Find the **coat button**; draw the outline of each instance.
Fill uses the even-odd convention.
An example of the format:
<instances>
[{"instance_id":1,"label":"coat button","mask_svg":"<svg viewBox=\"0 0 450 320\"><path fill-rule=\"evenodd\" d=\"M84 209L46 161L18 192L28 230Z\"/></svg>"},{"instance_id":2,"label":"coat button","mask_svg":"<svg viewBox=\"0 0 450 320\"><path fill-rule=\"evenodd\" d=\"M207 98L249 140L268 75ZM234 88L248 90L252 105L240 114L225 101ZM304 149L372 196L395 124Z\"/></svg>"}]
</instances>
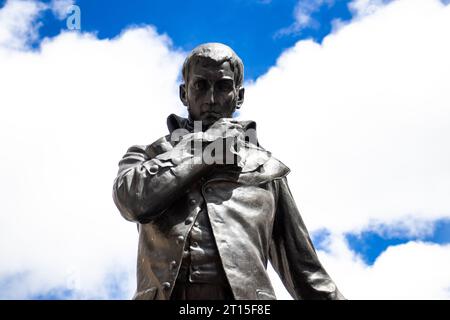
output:
<instances>
[{"instance_id":1,"label":"coat button","mask_svg":"<svg viewBox=\"0 0 450 320\"><path fill-rule=\"evenodd\" d=\"M192 199L194 198L190 199L189 201L191 205L195 205L197 203L196 199Z\"/></svg>"},{"instance_id":2,"label":"coat button","mask_svg":"<svg viewBox=\"0 0 450 320\"><path fill-rule=\"evenodd\" d=\"M190 224L194 221L193 217L189 217L185 220L185 224Z\"/></svg>"},{"instance_id":3,"label":"coat button","mask_svg":"<svg viewBox=\"0 0 450 320\"><path fill-rule=\"evenodd\" d=\"M206 193L211 193L213 189L211 187L207 187L205 190Z\"/></svg>"},{"instance_id":4,"label":"coat button","mask_svg":"<svg viewBox=\"0 0 450 320\"><path fill-rule=\"evenodd\" d=\"M170 262L170 268L173 269L177 266L177 262L174 260Z\"/></svg>"},{"instance_id":5,"label":"coat button","mask_svg":"<svg viewBox=\"0 0 450 320\"><path fill-rule=\"evenodd\" d=\"M182 244L184 241L184 237L180 235L180 236L177 237L177 242L178 244Z\"/></svg>"},{"instance_id":6,"label":"coat button","mask_svg":"<svg viewBox=\"0 0 450 320\"><path fill-rule=\"evenodd\" d=\"M158 167L157 165L153 165L149 167L149 173L153 175L157 173L159 168Z\"/></svg>"},{"instance_id":7,"label":"coat button","mask_svg":"<svg viewBox=\"0 0 450 320\"><path fill-rule=\"evenodd\" d=\"M171 285L169 282L164 282L163 284L162 282L162 287L165 289L170 289Z\"/></svg>"}]
</instances>

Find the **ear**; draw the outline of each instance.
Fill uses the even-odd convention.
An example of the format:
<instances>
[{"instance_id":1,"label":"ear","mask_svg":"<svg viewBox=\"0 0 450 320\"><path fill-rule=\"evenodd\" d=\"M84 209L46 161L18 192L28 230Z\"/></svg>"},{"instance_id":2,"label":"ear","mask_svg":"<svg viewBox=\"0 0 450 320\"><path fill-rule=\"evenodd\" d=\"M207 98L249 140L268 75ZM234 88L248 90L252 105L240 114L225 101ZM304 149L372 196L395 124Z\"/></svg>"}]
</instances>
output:
<instances>
[{"instance_id":1,"label":"ear","mask_svg":"<svg viewBox=\"0 0 450 320\"><path fill-rule=\"evenodd\" d=\"M242 105L244 101L244 97L245 91L244 87L240 87L242 88L239 88L238 93L238 97L236 105L236 109L240 109L240 108Z\"/></svg>"},{"instance_id":2,"label":"ear","mask_svg":"<svg viewBox=\"0 0 450 320\"><path fill-rule=\"evenodd\" d=\"M186 89L186 85L185 84L181 84L179 88L179 91L180 99L182 102L184 106L188 106L187 93Z\"/></svg>"}]
</instances>

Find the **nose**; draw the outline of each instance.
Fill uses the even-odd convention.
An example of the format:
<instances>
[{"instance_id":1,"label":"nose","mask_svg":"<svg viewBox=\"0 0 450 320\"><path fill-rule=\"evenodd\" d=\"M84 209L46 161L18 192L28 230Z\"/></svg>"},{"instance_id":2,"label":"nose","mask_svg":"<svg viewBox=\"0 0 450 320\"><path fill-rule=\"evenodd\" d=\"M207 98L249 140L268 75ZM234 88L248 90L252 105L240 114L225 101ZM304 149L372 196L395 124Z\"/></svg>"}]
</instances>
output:
<instances>
[{"instance_id":1,"label":"nose","mask_svg":"<svg viewBox=\"0 0 450 320\"><path fill-rule=\"evenodd\" d=\"M214 90L214 86L211 86L208 91L208 95L207 99L209 104L213 105L215 103Z\"/></svg>"}]
</instances>

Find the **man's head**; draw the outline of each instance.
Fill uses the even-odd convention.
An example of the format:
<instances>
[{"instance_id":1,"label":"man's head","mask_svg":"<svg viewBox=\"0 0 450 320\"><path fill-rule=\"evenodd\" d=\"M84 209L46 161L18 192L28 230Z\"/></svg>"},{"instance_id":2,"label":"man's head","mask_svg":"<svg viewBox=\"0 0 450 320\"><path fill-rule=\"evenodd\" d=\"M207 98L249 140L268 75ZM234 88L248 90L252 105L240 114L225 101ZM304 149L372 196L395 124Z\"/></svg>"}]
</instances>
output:
<instances>
[{"instance_id":1,"label":"man's head","mask_svg":"<svg viewBox=\"0 0 450 320\"><path fill-rule=\"evenodd\" d=\"M243 76L243 64L241 60L231 48L223 44L217 43L207 43L199 46L194 49L185 60L182 71L183 75L184 83L180 85L180 98L184 105L188 107L189 115L192 120L202 121L204 126L209 126L217 120L221 118L230 118L236 109L242 105L244 99Z\"/></svg>"}]
</instances>

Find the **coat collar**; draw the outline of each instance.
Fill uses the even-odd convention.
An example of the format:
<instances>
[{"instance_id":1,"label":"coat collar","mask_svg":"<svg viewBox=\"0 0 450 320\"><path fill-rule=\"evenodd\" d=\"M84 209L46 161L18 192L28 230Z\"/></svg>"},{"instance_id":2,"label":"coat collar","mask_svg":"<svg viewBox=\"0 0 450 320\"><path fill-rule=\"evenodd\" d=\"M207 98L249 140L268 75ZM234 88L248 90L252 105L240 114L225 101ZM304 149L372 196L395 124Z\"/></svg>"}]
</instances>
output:
<instances>
[{"instance_id":1,"label":"coat collar","mask_svg":"<svg viewBox=\"0 0 450 320\"><path fill-rule=\"evenodd\" d=\"M244 173L255 172L256 175L267 176L264 180L268 178L272 179L286 175L290 170L278 160L272 156L270 152L262 148L259 144L256 133L256 121L238 121L242 125L250 142L256 142L256 144L244 142L243 146L238 153L238 154L241 159L239 166L239 172ZM185 118L172 114L167 118L167 125L170 133L178 129L185 129L191 132L193 131L193 120ZM164 160L171 158L171 154L166 154ZM261 170L266 171L265 175L261 175L261 172L257 172ZM254 177L250 180L262 180Z\"/></svg>"},{"instance_id":2,"label":"coat collar","mask_svg":"<svg viewBox=\"0 0 450 320\"><path fill-rule=\"evenodd\" d=\"M193 121L189 119L181 117L175 114L170 114L167 119L167 126L169 130L170 133L178 129L187 129L188 131L192 131L193 129Z\"/></svg>"}]
</instances>

